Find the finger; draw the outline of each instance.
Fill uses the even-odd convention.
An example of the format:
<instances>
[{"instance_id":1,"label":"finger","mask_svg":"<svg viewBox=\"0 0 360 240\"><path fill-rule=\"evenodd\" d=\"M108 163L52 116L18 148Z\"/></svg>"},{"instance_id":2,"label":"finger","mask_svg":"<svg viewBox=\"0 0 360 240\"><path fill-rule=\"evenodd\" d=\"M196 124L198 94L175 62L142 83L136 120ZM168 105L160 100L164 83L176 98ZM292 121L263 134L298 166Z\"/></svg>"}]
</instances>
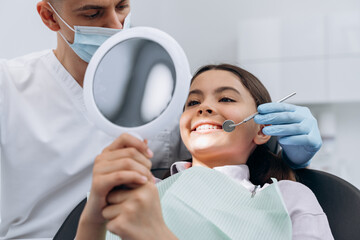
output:
<instances>
[{"instance_id":1,"label":"finger","mask_svg":"<svg viewBox=\"0 0 360 240\"><path fill-rule=\"evenodd\" d=\"M296 146L305 148L309 151L318 151L322 144L321 137L316 134L313 131L308 134L292 136L281 137L279 140L279 143L284 146L284 145L289 146Z\"/></svg>"},{"instance_id":2,"label":"finger","mask_svg":"<svg viewBox=\"0 0 360 240\"><path fill-rule=\"evenodd\" d=\"M117 186L123 185L134 184L142 185L148 182L148 178L147 177L142 175L137 172L131 171L122 171L120 172L116 172L109 174L101 176L98 176L93 179L94 184L92 185L95 187L95 191L105 196L106 195L113 189Z\"/></svg>"},{"instance_id":3,"label":"finger","mask_svg":"<svg viewBox=\"0 0 360 240\"><path fill-rule=\"evenodd\" d=\"M148 181L154 184L156 184L158 180L154 177L152 173L150 171L151 177L149 178L148 176ZM125 186L129 187L127 188L133 189L139 187L139 185L137 184L129 184Z\"/></svg>"},{"instance_id":4,"label":"finger","mask_svg":"<svg viewBox=\"0 0 360 240\"><path fill-rule=\"evenodd\" d=\"M281 112L264 114L259 114L255 116L254 121L258 124L274 124L272 125L281 124L286 124L299 123L304 120L304 116L298 112L294 111L296 112Z\"/></svg>"},{"instance_id":5,"label":"finger","mask_svg":"<svg viewBox=\"0 0 360 240\"><path fill-rule=\"evenodd\" d=\"M112 151L119 149L133 147L135 148L146 156L146 157L151 158L153 157L153 153L152 152L148 147L146 143L135 137L129 134L125 134L127 133L123 134L119 137L111 144L107 147L105 148L103 152Z\"/></svg>"},{"instance_id":6,"label":"finger","mask_svg":"<svg viewBox=\"0 0 360 240\"><path fill-rule=\"evenodd\" d=\"M292 112L297 110L298 106L292 104L284 103L279 103L273 102L275 103L267 103L259 105L257 109L260 114L265 114L279 112Z\"/></svg>"},{"instance_id":7,"label":"finger","mask_svg":"<svg viewBox=\"0 0 360 240\"><path fill-rule=\"evenodd\" d=\"M107 202L110 204L119 204L131 198L135 201L138 200L148 202L146 201L153 200L152 194L156 194L156 197L158 194L157 189L155 185L151 182L147 182L147 183L142 185L135 189L129 190L120 190L112 191L108 194L107 198ZM152 190L157 190L155 191Z\"/></svg>"},{"instance_id":8,"label":"finger","mask_svg":"<svg viewBox=\"0 0 360 240\"><path fill-rule=\"evenodd\" d=\"M149 169L151 169L152 162L142 153L140 152L135 148L131 147L131 148L120 149L103 153L98 157L100 157L105 159L109 161L120 160L124 158L129 158L133 159L143 165Z\"/></svg>"},{"instance_id":9,"label":"finger","mask_svg":"<svg viewBox=\"0 0 360 240\"><path fill-rule=\"evenodd\" d=\"M119 236L123 239L128 239L126 235L127 231L129 230L128 221L124 220L122 216L123 215L119 215L115 218L114 218L107 223L106 226L107 230L114 234Z\"/></svg>"},{"instance_id":10,"label":"finger","mask_svg":"<svg viewBox=\"0 0 360 240\"><path fill-rule=\"evenodd\" d=\"M121 214L121 204L111 204L113 205L109 205L103 209L102 214L103 218L109 221L113 220L114 219Z\"/></svg>"},{"instance_id":11,"label":"finger","mask_svg":"<svg viewBox=\"0 0 360 240\"><path fill-rule=\"evenodd\" d=\"M279 125L265 126L262 131L265 135L275 136L279 136L279 137L283 136L300 135L307 135L312 130L305 124L285 124L283 125Z\"/></svg>"},{"instance_id":12,"label":"finger","mask_svg":"<svg viewBox=\"0 0 360 240\"><path fill-rule=\"evenodd\" d=\"M134 194L135 191L129 190L130 189L124 190L126 189L121 189L119 190L115 190L110 192L107 197L107 202L110 204L119 204L123 202L127 199L128 199L131 194Z\"/></svg>"},{"instance_id":13,"label":"finger","mask_svg":"<svg viewBox=\"0 0 360 240\"><path fill-rule=\"evenodd\" d=\"M279 144L284 145L292 145L301 146L305 146L309 145L309 139L307 135L297 135L295 136L291 136L283 137L279 139Z\"/></svg>"},{"instance_id":14,"label":"finger","mask_svg":"<svg viewBox=\"0 0 360 240\"><path fill-rule=\"evenodd\" d=\"M127 171L133 171L137 172L142 175L147 177L148 179L152 181L153 176L149 168L146 167L142 164L130 158L125 158L118 161L116 161L106 162L106 164L102 164L100 168L98 164L94 169L94 174L100 174L104 175L105 174L109 174L114 172Z\"/></svg>"}]
</instances>

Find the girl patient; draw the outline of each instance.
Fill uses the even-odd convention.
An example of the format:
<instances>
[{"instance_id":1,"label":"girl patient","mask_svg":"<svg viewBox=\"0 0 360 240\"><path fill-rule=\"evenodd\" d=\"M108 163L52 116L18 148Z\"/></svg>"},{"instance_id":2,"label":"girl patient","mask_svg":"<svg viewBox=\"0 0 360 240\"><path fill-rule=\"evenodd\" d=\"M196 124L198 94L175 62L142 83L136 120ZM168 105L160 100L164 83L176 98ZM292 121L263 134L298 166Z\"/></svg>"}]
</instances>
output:
<instances>
[{"instance_id":1,"label":"girl patient","mask_svg":"<svg viewBox=\"0 0 360 240\"><path fill-rule=\"evenodd\" d=\"M192 162L176 162L171 168L171 176L155 185L150 171L152 152L148 149L146 141L141 141L127 134L123 134L99 155L95 161L91 192L80 220L76 239L105 239L106 229L124 239L285 239L333 239L326 216L310 189L295 181L296 175L283 163L280 158L269 151L266 145L270 137L262 133L263 126L251 121L236 127L234 131L229 133L222 130L222 123L228 119L239 122L256 111L258 105L272 101L266 89L257 78L250 73L236 66L224 64L202 67L192 79L189 95L180 120L180 130L182 139L192 156Z\"/></svg>"}]
</instances>

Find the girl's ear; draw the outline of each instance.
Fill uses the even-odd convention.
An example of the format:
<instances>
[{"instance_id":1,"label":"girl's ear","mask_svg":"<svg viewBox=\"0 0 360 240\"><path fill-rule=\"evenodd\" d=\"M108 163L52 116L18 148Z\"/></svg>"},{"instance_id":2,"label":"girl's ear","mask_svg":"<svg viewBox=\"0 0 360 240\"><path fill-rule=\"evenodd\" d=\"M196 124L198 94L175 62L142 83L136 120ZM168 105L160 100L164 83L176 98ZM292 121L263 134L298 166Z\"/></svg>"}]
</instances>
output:
<instances>
[{"instance_id":1,"label":"girl's ear","mask_svg":"<svg viewBox=\"0 0 360 240\"><path fill-rule=\"evenodd\" d=\"M55 17L54 19L54 12L51 8L46 1L42 1L37 3L37 10L43 22L49 29L53 31L57 31L60 30L60 27L56 19Z\"/></svg>"},{"instance_id":2,"label":"girl's ear","mask_svg":"<svg viewBox=\"0 0 360 240\"><path fill-rule=\"evenodd\" d=\"M254 138L254 143L258 145L260 145L264 144L269 141L269 138L270 140L271 136L266 135L262 132L263 128L267 125L259 125L259 130Z\"/></svg>"}]
</instances>

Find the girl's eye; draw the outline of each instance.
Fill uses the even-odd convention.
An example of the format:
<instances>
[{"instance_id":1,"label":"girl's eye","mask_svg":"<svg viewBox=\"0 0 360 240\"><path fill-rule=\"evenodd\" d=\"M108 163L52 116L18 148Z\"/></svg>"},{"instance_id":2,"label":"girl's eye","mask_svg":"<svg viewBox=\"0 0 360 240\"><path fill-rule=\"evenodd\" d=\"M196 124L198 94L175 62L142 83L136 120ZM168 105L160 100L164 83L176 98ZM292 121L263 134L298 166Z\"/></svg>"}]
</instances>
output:
<instances>
[{"instance_id":1,"label":"girl's eye","mask_svg":"<svg viewBox=\"0 0 360 240\"><path fill-rule=\"evenodd\" d=\"M190 101L189 101L187 105L188 107L193 106L199 104L199 102L194 100Z\"/></svg>"},{"instance_id":2,"label":"girl's eye","mask_svg":"<svg viewBox=\"0 0 360 240\"><path fill-rule=\"evenodd\" d=\"M220 99L219 102L235 102L235 100L225 97L224 97Z\"/></svg>"}]
</instances>

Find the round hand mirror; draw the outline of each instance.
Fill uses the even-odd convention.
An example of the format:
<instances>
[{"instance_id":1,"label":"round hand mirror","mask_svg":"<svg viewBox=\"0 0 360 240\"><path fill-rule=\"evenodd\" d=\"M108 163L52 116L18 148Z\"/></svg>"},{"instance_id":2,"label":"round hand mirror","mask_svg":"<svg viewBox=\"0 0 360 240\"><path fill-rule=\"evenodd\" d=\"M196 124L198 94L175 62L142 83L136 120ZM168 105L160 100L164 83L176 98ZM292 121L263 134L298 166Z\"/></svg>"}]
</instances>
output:
<instances>
[{"instance_id":1,"label":"round hand mirror","mask_svg":"<svg viewBox=\"0 0 360 240\"><path fill-rule=\"evenodd\" d=\"M150 138L154 136L180 115L188 93L191 77L188 61L183 50L177 42L167 34L157 29L146 27L135 27L120 32L110 38L96 51L87 68L84 81L84 97L89 116L97 126L105 132L116 137L126 132L141 138Z\"/></svg>"}]
</instances>

